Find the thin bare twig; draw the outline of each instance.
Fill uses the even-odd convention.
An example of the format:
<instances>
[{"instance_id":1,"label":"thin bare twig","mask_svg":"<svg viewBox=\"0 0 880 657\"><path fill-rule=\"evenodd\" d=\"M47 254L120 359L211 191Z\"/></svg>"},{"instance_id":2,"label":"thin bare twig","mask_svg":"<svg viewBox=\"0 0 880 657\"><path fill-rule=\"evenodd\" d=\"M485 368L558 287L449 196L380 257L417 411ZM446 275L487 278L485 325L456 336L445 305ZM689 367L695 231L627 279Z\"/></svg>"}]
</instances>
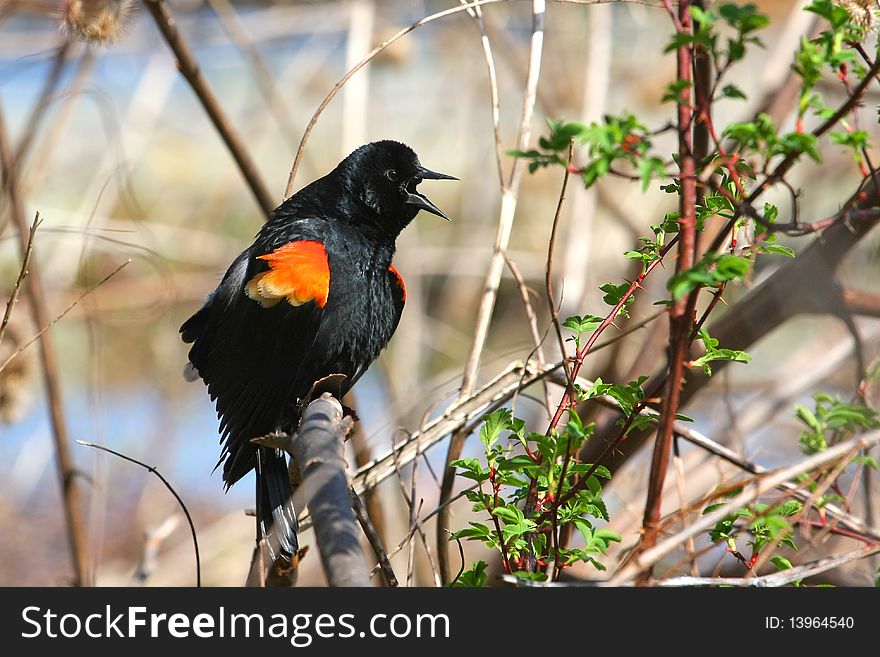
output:
<instances>
[{"instance_id":1,"label":"thin bare twig","mask_svg":"<svg viewBox=\"0 0 880 657\"><path fill-rule=\"evenodd\" d=\"M415 526L411 528L397 546L388 553L388 557L392 558L402 550L412 539L417 531L426 524L426 523L440 512L441 507L438 506L419 520ZM451 504L463 497L469 492L477 488L480 485L476 483L462 490L451 498L447 504ZM381 567L381 565L376 565L371 572L371 576L375 575Z\"/></svg>"},{"instance_id":2,"label":"thin bare twig","mask_svg":"<svg viewBox=\"0 0 880 657\"><path fill-rule=\"evenodd\" d=\"M771 471L747 460L738 454L698 432L688 427L676 425L676 434L689 442L714 455L752 474L765 474ZM880 542L880 531L859 518L848 513L836 505L826 504L823 508L827 516L832 518L851 530L874 540ZM803 501L807 501L810 496L802 487L790 482L784 482L779 484L778 488Z\"/></svg>"},{"instance_id":3,"label":"thin bare twig","mask_svg":"<svg viewBox=\"0 0 880 657\"><path fill-rule=\"evenodd\" d=\"M52 341L43 337L40 341L40 355L55 448L56 459L74 573L73 583L77 586L89 585L89 570L86 552L86 534L79 494L79 489L69 449L69 440L64 414L57 357ZM18 230L22 259L28 247L28 227L24 218L24 205L20 195L18 173L7 130L2 104L0 99L0 161L3 185L9 196L12 219ZM46 297L37 261L29 264L30 278L27 290L30 301L29 307L33 321L38 327L47 324L49 320Z\"/></svg>"},{"instance_id":4,"label":"thin bare twig","mask_svg":"<svg viewBox=\"0 0 880 657\"><path fill-rule=\"evenodd\" d=\"M664 587L687 586L728 586L751 587L779 587L820 574L858 560L880 553L880 545L868 548L860 547L847 552L827 557L808 563L758 577L726 578L700 577L677 577L657 581L655 585Z\"/></svg>"},{"instance_id":5,"label":"thin bare twig","mask_svg":"<svg viewBox=\"0 0 880 657\"><path fill-rule=\"evenodd\" d=\"M95 291L125 267L132 262L130 258L117 267L98 282L86 290L81 294L63 311L39 330L39 332L30 339L24 343L3 362L0 366L0 373L17 357L31 345L38 340L58 322L62 319L77 305L86 297Z\"/></svg>"},{"instance_id":6,"label":"thin bare twig","mask_svg":"<svg viewBox=\"0 0 880 657\"><path fill-rule=\"evenodd\" d=\"M684 460L681 458L677 437L673 442L673 469L678 499L679 507L681 510L681 521L684 528L688 527L688 514L685 509L686 505L686 493ZM698 575L698 567L696 562L695 547L693 538L690 538L685 541L685 552L691 568L691 575Z\"/></svg>"},{"instance_id":7,"label":"thin bare twig","mask_svg":"<svg viewBox=\"0 0 880 657\"><path fill-rule=\"evenodd\" d=\"M500 105L495 64L490 42L482 14L482 8L478 5L468 8L468 14L473 17L480 33L482 46L488 74L492 112L493 133L495 142L495 153L497 170L499 178L499 184L502 190L504 189L504 175L502 161L502 139L500 129ZM461 5L467 5L466 0L459 0Z\"/></svg>"},{"instance_id":8,"label":"thin bare twig","mask_svg":"<svg viewBox=\"0 0 880 657\"><path fill-rule=\"evenodd\" d=\"M478 0L438 12L423 18L403 28L377 46L366 55L338 81L317 108L306 127L295 156L288 180L284 196L289 197L292 193L294 182L302 160L306 144L319 118L326 108L348 80L388 47L407 34L421 26L433 21L450 15L469 10L477 6L507 0Z\"/></svg>"},{"instance_id":9,"label":"thin bare twig","mask_svg":"<svg viewBox=\"0 0 880 657\"><path fill-rule=\"evenodd\" d=\"M38 131L40 123L48 114L46 110L52 101L71 55L75 42L65 38L58 48L54 57L52 67L46 78L42 89L19 139L15 152L15 160L17 165L21 167Z\"/></svg>"},{"instance_id":10,"label":"thin bare twig","mask_svg":"<svg viewBox=\"0 0 880 657\"><path fill-rule=\"evenodd\" d=\"M243 55L253 74L253 78L285 140L292 149L296 143L296 129L288 114L284 100L277 87L273 74L238 15L236 10L230 0L208 0L208 4L219 19L223 29Z\"/></svg>"},{"instance_id":11,"label":"thin bare twig","mask_svg":"<svg viewBox=\"0 0 880 657\"><path fill-rule=\"evenodd\" d=\"M862 547L843 553L823 558L809 563L757 577L744 577L740 578L684 576L664 579L655 582L656 586L669 587L723 586L730 587L779 587L820 574L858 560L880 553L880 545L868 548ZM575 582L541 582L526 580L510 575L503 575L504 581L523 587L542 587L572 588L601 586L603 584L591 581Z\"/></svg>"},{"instance_id":12,"label":"thin bare twig","mask_svg":"<svg viewBox=\"0 0 880 657\"><path fill-rule=\"evenodd\" d=\"M566 346L558 316L559 314L552 283L552 269L557 233L566 191L571 171L571 165L573 154L573 142L569 143L567 162L552 225L548 248L545 270L545 285L548 305L550 312L551 320L555 330L565 373L569 383L569 392L572 388L572 373L566 359Z\"/></svg>"},{"instance_id":13,"label":"thin bare twig","mask_svg":"<svg viewBox=\"0 0 880 657\"><path fill-rule=\"evenodd\" d=\"M106 452L142 467L156 475L170 493L174 496L184 513L190 528L193 542L196 567L196 585L200 588L201 582L200 555L196 531L190 514L184 502L176 491L155 466L150 466L136 459L101 445L81 440L77 440L77 444Z\"/></svg>"},{"instance_id":14,"label":"thin bare twig","mask_svg":"<svg viewBox=\"0 0 880 657\"><path fill-rule=\"evenodd\" d=\"M22 265L6 307L2 321L0 324L0 343L1 343L7 328L13 308L17 302L21 286L28 273L28 266L33 246L36 231L40 221L40 214L36 211L34 220L29 230L27 242L22 260Z\"/></svg>"},{"instance_id":15,"label":"thin bare twig","mask_svg":"<svg viewBox=\"0 0 880 657\"><path fill-rule=\"evenodd\" d=\"M59 99L60 105L48 126L45 134L29 163L27 175L22 182L22 187L25 195L38 188L44 177L51 159L72 115L76 104L82 94L96 59L93 49L86 49L80 58L75 74ZM20 145L15 157L18 162L23 162L28 155Z\"/></svg>"},{"instance_id":16,"label":"thin bare twig","mask_svg":"<svg viewBox=\"0 0 880 657\"><path fill-rule=\"evenodd\" d=\"M144 533L144 544L140 559L133 577L134 584L139 585L145 583L155 569L158 559L158 553L162 544L173 532L179 524L180 516L176 513L167 517L159 524L153 527L149 527Z\"/></svg>"},{"instance_id":17,"label":"thin bare twig","mask_svg":"<svg viewBox=\"0 0 880 657\"><path fill-rule=\"evenodd\" d=\"M421 502L417 508L415 502L415 479L413 475L412 495L407 492L401 472L401 464L395 458L395 468L399 485L405 502L410 510L410 526L414 532L418 534L430 563L437 587L442 586L442 581L432 555L427 537L418 520L419 513L421 509ZM414 543L410 543L407 564L407 585L411 586L414 552ZM412 460L414 474L416 469L420 452L420 446L416 443L416 453Z\"/></svg>"},{"instance_id":18,"label":"thin bare twig","mask_svg":"<svg viewBox=\"0 0 880 657\"><path fill-rule=\"evenodd\" d=\"M394 572L390 562L389 557L384 547L380 536L372 522L363 501L353 487L349 487L352 501L352 506L358 521L377 559L380 569L383 574L387 585L391 587L398 587L399 583Z\"/></svg>"},{"instance_id":19,"label":"thin bare twig","mask_svg":"<svg viewBox=\"0 0 880 657\"><path fill-rule=\"evenodd\" d=\"M518 286L534 344L534 354L540 369L546 369L546 361L542 347L543 340L540 334L537 322L537 316L529 298L529 289L516 263L505 252L504 256L505 261ZM541 382L543 390L545 406L548 417L551 412L551 401L549 388L545 379Z\"/></svg>"},{"instance_id":20,"label":"thin bare twig","mask_svg":"<svg viewBox=\"0 0 880 657\"><path fill-rule=\"evenodd\" d=\"M471 394L475 385L482 352L487 337L489 325L493 314L504 263L503 255L508 246L516 210L520 183L525 169L525 161L518 157L513 164L508 183L502 190L501 208L492 256L486 276L471 345L466 362L459 396L465 397ZM532 0L532 29L528 70L517 145L518 150L526 150L530 139L530 128L540 74L543 45L545 4L544 0ZM450 440L439 499L441 504L451 497L455 471L449 464L460 456L467 436L457 431ZM448 506L444 508L437 521L438 556L444 581L448 580L450 575L448 545L445 535L450 519Z\"/></svg>"},{"instance_id":21,"label":"thin bare twig","mask_svg":"<svg viewBox=\"0 0 880 657\"><path fill-rule=\"evenodd\" d=\"M385 542L385 520L379 491L375 489L370 489L364 492L363 503L369 518L370 524L375 531L381 544ZM353 452L356 467L360 468L372 461L372 451L362 425L359 421L353 426L350 440L350 444ZM343 405L357 409L356 398L351 391L342 400Z\"/></svg>"}]
</instances>

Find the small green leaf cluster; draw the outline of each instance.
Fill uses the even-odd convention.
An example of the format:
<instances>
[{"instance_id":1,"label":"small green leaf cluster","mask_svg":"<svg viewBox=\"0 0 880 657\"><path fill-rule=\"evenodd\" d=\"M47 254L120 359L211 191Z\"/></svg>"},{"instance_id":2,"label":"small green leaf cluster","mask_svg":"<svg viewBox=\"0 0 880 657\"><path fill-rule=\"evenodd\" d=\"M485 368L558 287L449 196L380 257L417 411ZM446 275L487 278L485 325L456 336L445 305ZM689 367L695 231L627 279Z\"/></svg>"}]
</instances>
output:
<instances>
[{"instance_id":1,"label":"small green leaf cluster","mask_svg":"<svg viewBox=\"0 0 880 657\"><path fill-rule=\"evenodd\" d=\"M572 140L579 144L587 145L590 160L579 172L586 188L593 185L597 180L612 171L612 166L619 161L627 163L638 170L643 190L647 189L653 176L666 177L663 160L649 154L651 144L649 131L631 113L625 112L619 115L605 115L601 123L594 122L587 126L581 123L548 120L550 135L539 139L540 150L510 151L508 155L529 160L528 168L530 172L552 164L567 165L562 153L567 150Z\"/></svg>"},{"instance_id":2,"label":"small green leaf cluster","mask_svg":"<svg viewBox=\"0 0 880 657\"><path fill-rule=\"evenodd\" d=\"M693 267L687 270L673 275L667 282L667 288L671 293L674 300L683 298L699 287L710 287L715 288L734 280L744 280L749 273L751 264L749 259L745 257L731 254L720 254L716 252L707 252Z\"/></svg>"},{"instance_id":3,"label":"small green leaf cluster","mask_svg":"<svg viewBox=\"0 0 880 657\"><path fill-rule=\"evenodd\" d=\"M780 135L770 116L763 112L752 121L729 124L723 131L723 136L735 142L738 150L744 157L759 156L765 168L772 158L779 156L797 158L804 153L819 164L823 161L818 146L818 138L813 134L797 131Z\"/></svg>"},{"instance_id":4,"label":"small green leaf cluster","mask_svg":"<svg viewBox=\"0 0 880 657\"><path fill-rule=\"evenodd\" d=\"M771 506L764 503L758 503L742 508L718 521L709 532L709 537L712 542L725 542L729 551L738 554L737 543L743 530L748 534L747 545L752 547L752 558L748 561L749 565L754 563L762 549L772 542L777 542L797 550L793 536L792 527L789 518L801 512L803 505L799 500L787 500L777 505ZM704 515L710 513L723 506L723 502L708 505L703 511Z\"/></svg>"},{"instance_id":5,"label":"small green leaf cluster","mask_svg":"<svg viewBox=\"0 0 880 657\"><path fill-rule=\"evenodd\" d=\"M715 361L727 361L749 363L751 359L747 352L740 350L735 350L718 347L719 341L711 336L705 328L700 328L698 335L705 348L705 354L689 363L691 367L701 367L707 376L712 376L712 371L709 363Z\"/></svg>"},{"instance_id":6,"label":"small green leaf cluster","mask_svg":"<svg viewBox=\"0 0 880 657\"><path fill-rule=\"evenodd\" d=\"M603 322L604 318L594 315L587 315L585 316L572 316L567 318L562 325L573 332L574 336L570 339L574 341L577 350L580 350L583 336L594 332Z\"/></svg>"},{"instance_id":7,"label":"small green leaf cluster","mask_svg":"<svg viewBox=\"0 0 880 657\"><path fill-rule=\"evenodd\" d=\"M830 134L830 139L833 144L839 145L850 151L853 158L857 166L863 168L865 164L863 152L872 147L871 145L868 132L863 130L853 130L846 131L832 131Z\"/></svg>"},{"instance_id":8,"label":"small green leaf cluster","mask_svg":"<svg viewBox=\"0 0 880 657\"><path fill-rule=\"evenodd\" d=\"M691 6L689 10L696 26L692 33L683 32L674 34L664 52L671 52L684 45L695 45L709 52L715 60L726 59L725 67L744 58L747 44L754 44L764 48L763 43L753 34L770 23L767 16L759 12L754 4L739 5L726 3L719 6L717 10ZM724 21L736 34L727 39L724 48L719 43L719 36L714 28L719 21Z\"/></svg>"},{"instance_id":9,"label":"small green leaf cluster","mask_svg":"<svg viewBox=\"0 0 880 657\"><path fill-rule=\"evenodd\" d=\"M562 568L578 562L587 562L604 571L600 559L611 543L622 539L611 530L595 527L592 519L608 520L608 512L602 497L601 479L610 479L610 473L606 468L578 462L575 455L594 430L594 424L584 425L575 411L569 411L569 420L562 433L554 430L547 435L526 431L524 420L514 417L509 409L503 408L486 415L480 433L485 459L463 458L452 463L462 477L476 482L478 486L466 494L475 511L489 513L489 523L471 521L468 527L455 532L450 539L479 540L489 548L498 550L517 576L545 578L544 572L524 573L521 568L527 554L534 554L540 567L554 559ZM584 539L583 547L553 547L553 534L566 526L576 529ZM457 585L478 585L486 580L477 566L458 578ZM536 493L536 506L527 514L524 510L530 491ZM572 486L586 476L585 484L572 491Z\"/></svg>"},{"instance_id":10,"label":"small green leaf cluster","mask_svg":"<svg viewBox=\"0 0 880 657\"><path fill-rule=\"evenodd\" d=\"M838 441L861 431L880 427L880 419L876 410L859 403L848 403L825 393L818 393L813 396L815 403L815 411L801 405L795 407L797 417L806 428L800 432L799 442L802 452L807 455L811 455L826 450L829 444L829 438L833 435Z\"/></svg>"},{"instance_id":11,"label":"small green leaf cluster","mask_svg":"<svg viewBox=\"0 0 880 657\"><path fill-rule=\"evenodd\" d=\"M829 28L813 39L802 38L800 46L795 55L795 60L792 68L801 79L802 83L798 106L798 116L801 120L811 108L823 119L829 118L834 112L833 108L826 106L822 97L815 89L826 70L836 75L843 66L851 66L860 78L865 76L866 70L857 63L855 52L848 47L849 43L861 40L864 36L864 29L852 24L848 10L828 0L815 0L805 9L825 19Z\"/></svg>"}]
</instances>

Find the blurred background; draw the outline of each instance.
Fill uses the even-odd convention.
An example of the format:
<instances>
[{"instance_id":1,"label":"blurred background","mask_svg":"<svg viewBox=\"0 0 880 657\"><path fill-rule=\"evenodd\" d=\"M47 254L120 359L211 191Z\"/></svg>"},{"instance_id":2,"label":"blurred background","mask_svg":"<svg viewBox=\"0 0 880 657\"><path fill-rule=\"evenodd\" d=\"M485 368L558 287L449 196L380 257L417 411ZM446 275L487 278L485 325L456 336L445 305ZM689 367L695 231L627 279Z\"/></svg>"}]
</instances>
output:
<instances>
[{"instance_id":1,"label":"blurred background","mask_svg":"<svg viewBox=\"0 0 880 657\"><path fill-rule=\"evenodd\" d=\"M63 409L71 438L105 445L158 468L185 500L199 533L204 583L240 586L246 578L253 541L253 480L250 476L224 495L219 473L211 472L219 455L216 415L202 385L182 379L186 350L176 331L261 226L260 209L145 8L135 2L109 44L83 43L61 27L69 2L0 1L0 92L11 145L28 153L18 164L26 217L42 216L34 248L53 318L128 259L132 262L75 305L49 332L60 356ZM466 358L498 221L501 195L495 155L490 90L478 23L460 11L423 25L395 42L352 78L321 115L304 151L294 190L331 170L353 147L386 137L410 144L427 167L460 177L460 183L427 183L422 188L453 221L422 214L400 237L395 264L407 283L407 308L390 347L354 391L362 429L359 448L376 456L454 399ZM299 141L310 118L333 85L371 49L407 25L458 3L410 0L312 2L179 1L169 3L206 79L250 152L276 203L281 201ZM659 101L674 75L674 54L661 54L672 30L664 10L637 2L590 5L551 2L547 7L544 48L531 143L546 132L545 118L591 121L628 108L653 129L672 121L674 106ZM752 349L753 364L728 368L686 411L703 431L769 468L796 457L798 428L791 409L819 389L849 397L857 380L851 333L836 317L817 315L792 319ZM66 585L71 577L50 422L34 346L0 374L0 586ZM194 574L190 534L174 500L152 474L125 461L71 444L84 498L89 568L96 585L192 585ZM643 195L636 184L611 178L587 193L574 179L562 217L553 274L563 297L561 314L605 314L600 284L634 275L622 254L676 203L655 185ZM730 74L750 98L718 103L716 125L749 118L783 84L800 37L814 29L814 18L795 1L758 1L771 20L763 44ZM485 5L482 14L497 69L502 149L516 148L531 34L531 3L511 1ZM509 253L530 288L542 336L549 323L543 281L550 231L562 176L558 167L524 176ZM478 379L487 380L534 348L519 289L506 268ZM805 163L791 179L805 190L801 199L805 221L832 214L859 181L859 172L843 149L828 149L823 166ZM663 362L665 318L589 360L583 376L621 377L637 365L647 375ZM641 523L645 456L631 460L607 490L613 525L631 544ZM848 258L841 276L855 288L878 291L878 238L870 234ZM0 300L5 302L22 264L5 197L0 202ZM378 488L387 546L395 546L408 532L409 513L396 480ZM428 452L417 474L421 516L435 508L446 442ZM703 494L732 472L691 453L693 494ZM21 298L0 353L2 360L36 332ZM516 413L537 426L547 421L537 386L517 401ZM652 281L632 311L635 319L650 317L665 294L663 278ZM877 356L878 319L856 318L867 359ZM435 580L421 543L415 550L415 583L429 585ZM302 563L301 584L322 584L317 554ZM865 562L844 576L841 583L871 583L871 564ZM876 91L863 111L863 128L876 133ZM454 530L466 526L470 505L460 500L454 508ZM831 78L824 83L827 101L840 103L845 90ZM773 273L774 262L764 258L755 269L755 282ZM656 139L658 152L674 151L674 132ZM392 561L399 574L407 568L407 549ZM783 210L791 204L784 189L771 197ZM559 359L553 337L545 345L547 360ZM467 559L486 558L478 546L467 544ZM790 110L781 109L776 120L790 126ZM725 556L716 553L706 563L710 570ZM810 240L784 242L799 250ZM506 178L513 160L502 158ZM408 486L409 465L400 478Z\"/></svg>"}]
</instances>

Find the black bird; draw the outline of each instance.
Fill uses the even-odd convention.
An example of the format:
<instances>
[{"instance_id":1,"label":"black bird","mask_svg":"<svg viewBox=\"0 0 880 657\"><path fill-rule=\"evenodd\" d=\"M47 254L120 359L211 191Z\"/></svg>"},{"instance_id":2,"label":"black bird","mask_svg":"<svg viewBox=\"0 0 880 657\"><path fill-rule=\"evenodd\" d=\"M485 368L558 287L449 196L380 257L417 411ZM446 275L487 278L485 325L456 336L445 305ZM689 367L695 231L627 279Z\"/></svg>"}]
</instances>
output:
<instances>
[{"instance_id":1,"label":"black bird","mask_svg":"<svg viewBox=\"0 0 880 657\"><path fill-rule=\"evenodd\" d=\"M223 449L220 460L227 489L252 469L256 469L258 521L274 558L292 556L298 551L296 514L289 502L291 491L283 452L253 445L249 440L274 432L292 433L298 425L302 403L315 382L334 373L346 376L339 394L348 392L386 345L398 325L406 297L404 282L392 264L396 238L421 209L449 219L416 188L424 179L456 179L424 168L411 148L396 141L379 141L359 147L327 175L309 184L274 210L251 246L237 257L202 307L179 328L183 341L190 344L188 378L202 377L217 408Z\"/></svg>"}]
</instances>

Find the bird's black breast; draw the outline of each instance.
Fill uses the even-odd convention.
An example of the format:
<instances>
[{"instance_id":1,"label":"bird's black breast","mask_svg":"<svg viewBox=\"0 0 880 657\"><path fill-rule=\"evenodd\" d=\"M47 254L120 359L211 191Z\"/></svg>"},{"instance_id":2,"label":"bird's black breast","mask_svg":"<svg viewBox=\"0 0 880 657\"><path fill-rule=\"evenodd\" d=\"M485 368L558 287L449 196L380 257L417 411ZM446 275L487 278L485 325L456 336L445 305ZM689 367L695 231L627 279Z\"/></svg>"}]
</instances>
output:
<instances>
[{"instance_id":1,"label":"bird's black breast","mask_svg":"<svg viewBox=\"0 0 880 657\"><path fill-rule=\"evenodd\" d=\"M396 328L402 307L389 279L389 271L394 246L370 238L343 226L325 241L330 265L330 288L319 339L327 357L327 373L342 373L348 377L344 389L349 389L388 343Z\"/></svg>"}]
</instances>

